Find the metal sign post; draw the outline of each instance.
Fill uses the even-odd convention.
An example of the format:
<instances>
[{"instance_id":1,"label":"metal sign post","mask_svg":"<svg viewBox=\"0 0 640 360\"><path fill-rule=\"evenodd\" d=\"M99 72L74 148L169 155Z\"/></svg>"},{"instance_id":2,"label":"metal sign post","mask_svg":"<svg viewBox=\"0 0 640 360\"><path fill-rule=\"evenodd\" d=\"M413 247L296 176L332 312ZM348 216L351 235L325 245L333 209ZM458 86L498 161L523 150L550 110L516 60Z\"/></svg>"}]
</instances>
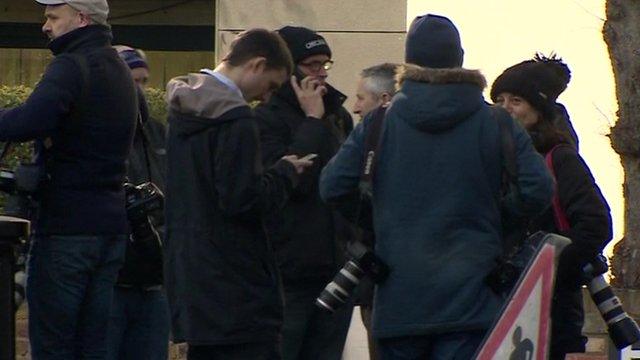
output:
<instances>
[{"instance_id":1,"label":"metal sign post","mask_svg":"<svg viewBox=\"0 0 640 360\"><path fill-rule=\"evenodd\" d=\"M11 360L15 359L15 321L14 298L14 246L19 242L22 237L28 236L29 232L29 221L22 219L3 216L0 216L0 285L0 326L0 360Z\"/></svg>"}]
</instances>

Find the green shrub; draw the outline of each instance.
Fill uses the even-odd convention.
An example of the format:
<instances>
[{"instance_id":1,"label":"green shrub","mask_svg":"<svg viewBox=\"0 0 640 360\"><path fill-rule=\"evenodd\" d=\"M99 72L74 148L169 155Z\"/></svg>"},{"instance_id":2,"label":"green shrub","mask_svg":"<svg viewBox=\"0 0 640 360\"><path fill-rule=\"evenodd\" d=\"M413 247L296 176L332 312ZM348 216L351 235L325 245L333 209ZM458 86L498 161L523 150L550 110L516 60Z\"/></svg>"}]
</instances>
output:
<instances>
[{"instance_id":1,"label":"green shrub","mask_svg":"<svg viewBox=\"0 0 640 360\"><path fill-rule=\"evenodd\" d=\"M19 105L25 101L32 91L31 88L24 86L0 86L0 108L11 108ZM12 150L6 159L3 159L2 165L11 168L15 167L20 161L27 161L32 157L31 143L15 144ZM2 148L4 148L4 143L2 143Z\"/></svg>"},{"instance_id":2,"label":"green shrub","mask_svg":"<svg viewBox=\"0 0 640 360\"><path fill-rule=\"evenodd\" d=\"M22 104L32 92L32 88L24 86L0 86L0 108L11 108ZM21 162L27 162L31 160L33 154L32 149L32 142L14 145L11 151L8 155L6 159L3 159L1 166L9 169L13 169ZM152 88L147 88L146 93L148 103L151 116L160 121L166 121L166 106L164 100L164 90ZM0 208L4 202L4 194L0 193ZM0 152L4 147L4 143L0 143Z\"/></svg>"},{"instance_id":3,"label":"green shrub","mask_svg":"<svg viewBox=\"0 0 640 360\"><path fill-rule=\"evenodd\" d=\"M167 112L167 108L165 100L165 93L164 89L152 88L146 88L145 93L148 105L149 105L150 116L155 119L166 123Z\"/></svg>"}]
</instances>

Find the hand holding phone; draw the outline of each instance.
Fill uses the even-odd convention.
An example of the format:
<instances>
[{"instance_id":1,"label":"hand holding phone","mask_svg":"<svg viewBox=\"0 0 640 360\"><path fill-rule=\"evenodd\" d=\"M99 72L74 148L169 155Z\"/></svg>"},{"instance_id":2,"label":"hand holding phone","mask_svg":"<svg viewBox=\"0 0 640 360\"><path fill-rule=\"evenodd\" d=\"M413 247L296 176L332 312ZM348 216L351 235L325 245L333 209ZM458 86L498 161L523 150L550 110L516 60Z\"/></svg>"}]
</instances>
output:
<instances>
[{"instance_id":1,"label":"hand holding phone","mask_svg":"<svg viewBox=\"0 0 640 360\"><path fill-rule=\"evenodd\" d=\"M300 160L306 161L310 161L316 158L318 155L314 153L310 153L300 158Z\"/></svg>"},{"instance_id":2,"label":"hand holding phone","mask_svg":"<svg viewBox=\"0 0 640 360\"><path fill-rule=\"evenodd\" d=\"M323 97L326 92L326 87L320 84L318 80L311 77L306 77L298 84L298 79L295 75L291 77L291 85L295 93L301 107L307 116L321 119L324 115L325 111L324 106Z\"/></svg>"}]
</instances>

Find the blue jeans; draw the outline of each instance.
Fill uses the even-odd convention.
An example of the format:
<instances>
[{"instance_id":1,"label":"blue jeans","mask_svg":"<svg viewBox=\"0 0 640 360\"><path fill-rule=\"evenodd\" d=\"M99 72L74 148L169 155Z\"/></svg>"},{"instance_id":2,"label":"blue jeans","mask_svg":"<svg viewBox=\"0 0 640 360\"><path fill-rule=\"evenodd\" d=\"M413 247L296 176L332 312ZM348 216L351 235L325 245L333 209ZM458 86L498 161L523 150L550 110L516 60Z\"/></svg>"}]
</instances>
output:
<instances>
[{"instance_id":1,"label":"blue jeans","mask_svg":"<svg viewBox=\"0 0 640 360\"><path fill-rule=\"evenodd\" d=\"M166 360L168 356L168 349L170 324L168 302L163 290L145 290L138 287L130 288L116 286L113 301L109 326L108 343L108 360Z\"/></svg>"},{"instance_id":2,"label":"blue jeans","mask_svg":"<svg viewBox=\"0 0 640 360\"><path fill-rule=\"evenodd\" d=\"M104 359L107 353L106 342L107 328L114 285L124 258L126 235L114 235L112 236L37 236L32 239L27 266L27 285L26 290L29 312L29 336L33 360L48 359Z\"/></svg>"},{"instance_id":3,"label":"blue jeans","mask_svg":"<svg viewBox=\"0 0 640 360\"><path fill-rule=\"evenodd\" d=\"M380 359L385 360L420 360L424 359L435 360L465 360L472 359L474 354L484 338L486 331L470 331L468 332L460 332L440 334L379 339L378 344Z\"/></svg>"},{"instance_id":4,"label":"blue jeans","mask_svg":"<svg viewBox=\"0 0 640 360\"><path fill-rule=\"evenodd\" d=\"M338 360L342 359L342 355L351 319L354 303L344 304L332 314L320 309L315 304L315 300L326 284L322 283L309 286L304 289L293 289L285 287L285 301L282 343L283 360Z\"/></svg>"}]
</instances>

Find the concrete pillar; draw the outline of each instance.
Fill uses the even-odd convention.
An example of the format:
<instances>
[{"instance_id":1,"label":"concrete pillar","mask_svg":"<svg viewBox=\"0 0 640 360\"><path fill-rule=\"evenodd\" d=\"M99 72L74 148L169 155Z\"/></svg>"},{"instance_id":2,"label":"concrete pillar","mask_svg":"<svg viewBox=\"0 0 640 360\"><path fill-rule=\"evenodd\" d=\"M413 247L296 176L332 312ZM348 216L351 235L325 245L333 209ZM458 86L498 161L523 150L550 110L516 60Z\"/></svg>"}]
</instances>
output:
<instances>
[{"instance_id":1,"label":"concrete pillar","mask_svg":"<svg viewBox=\"0 0 640 360\"><path fill-rule=\"evenodd\" d=\"M345 105L350 111L355 97L355 88L359 73L363 68L384 62L402 62L404 55L404 42L406 30L407 0L220 0L216 0L216 55L219 60L227 51L229 43L237 33L248 28L259 27L270 29L276 29L286 25L304 26L320 32L324 36L331 47L335 63L329 75L328 82L349 97Z\"/></svg>"}]
</instances>

